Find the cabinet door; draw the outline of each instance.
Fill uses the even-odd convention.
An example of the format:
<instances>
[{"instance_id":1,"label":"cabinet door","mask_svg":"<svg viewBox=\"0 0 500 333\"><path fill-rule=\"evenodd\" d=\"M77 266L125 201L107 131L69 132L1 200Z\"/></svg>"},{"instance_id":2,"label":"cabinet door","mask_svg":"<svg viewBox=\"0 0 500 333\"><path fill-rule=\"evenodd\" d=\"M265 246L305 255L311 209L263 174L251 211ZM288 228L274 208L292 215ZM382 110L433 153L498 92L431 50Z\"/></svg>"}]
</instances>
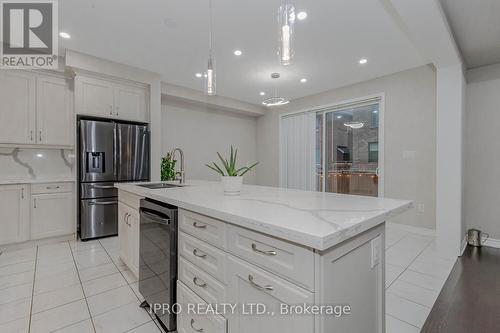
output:
<instances>
[{"instance_id":1,"label":"cabinet door","mask_svg":"<svg viewBox=\"0 0 500 333\"><path fill-rule=\"evenodd\" d=\"M129 268L138 278L139 274L139 228L140 220L139 213L128 206L129 210L128 226L129 228L128 238L129 244Z\"/></svg>"},{"instance_id":2,"label":"cabinet door","mask_svg":"<svg viewBox=\"0 0 500 333\"><path fill-rule=\"evenodd\" d=\"M228 331L243 333L274 333L278 332L299 333L314 331L314 317L307 315L293 315L281 314L280 310L281 304L292 305L313 304L313 294L295 285L261 269L229 255L226 281L228 281L227 302L240 305L239 310L228 316ZM265 305L264 314L256 314L258 308L249 308L252 303Z\"/></svg>"},{"instance_id":3,"label":"cabinet door","mask_svg":"<svg viewBox=\"0 0 500 333\"><path fill-rule=\"evenodd\" d=\"M79 76L75 77L75 92L76 110L77 114L91 115L109 118L114 117L113 102L113 90L114 88L112 83L107 81L98 79Z\"/></svg>"},{"instance_id":4,"label":"cabinet door","mask_svg":"<svg viewBox=\"0 0 500 333\"><path fill-rule=\"evenodd\" d=\"M74 144L73 135L73 115L71 103L71 92L66 80L62 78L38 77L37 80L37 135L37 142L41 144L70 146Z\"/></svg>"},{"instance_id":5,"label":"cabinet door","mask_svg":"<svg viewBox=\"0 0 500 333\"><path fill-rule=\"evenodd\" d=\"M8 70L0 70L0 100L2 104L0 108L0 143L7 143L30 144L35 143L35 78L32 74Z\"/></svg>"},{"instance_id":6,"label":"cabinet door","mask_svg":"<svg viewBox=\"0 0 500 333\"><path fill-rule=\"evenodd\" d=\"M129 228L127 219L129 219L129 214L127 206L119 201L118 206L118 232L120 251L119 249L120 258L128 267L129 263L129 254L130 250L129 239Z\"/></svg>"},{"instance_id":7,"label":"cabinet door","mask_svg":"<svg viewBox=\"0 0 500 333\"><path fill-rule=\"evenodd\" d=\"M146 97L147 95L147 90L143 88L118 84L115 87L115 97L114 101L115 109L115 114L119 119L130 120L140 122L148 122L147 101Z\"/></svg>"},{"instance_id":8,"label":"cabinet door","mask_svg":"<svg viewBox=\"0 0 500 333\"><path fill-rule=\"evenodd\" d=\"M37 239L56 236L67 235L74 232L73 205L73 198L72 193L56 193L52 194L46 194L32 195L31 237L33 239Z\"/></svg>"},{"instance_id":9,"label":"cabinet door","mask_svg":"<svg viewBox=\"0 0 500 333\"><path fill-rule=\"evenodd\" d=\"M0 245L25 241L28 239L28 226L29 210L28 189L28 185L4 185L0 187Z\"/></svg>"}]
</instances>

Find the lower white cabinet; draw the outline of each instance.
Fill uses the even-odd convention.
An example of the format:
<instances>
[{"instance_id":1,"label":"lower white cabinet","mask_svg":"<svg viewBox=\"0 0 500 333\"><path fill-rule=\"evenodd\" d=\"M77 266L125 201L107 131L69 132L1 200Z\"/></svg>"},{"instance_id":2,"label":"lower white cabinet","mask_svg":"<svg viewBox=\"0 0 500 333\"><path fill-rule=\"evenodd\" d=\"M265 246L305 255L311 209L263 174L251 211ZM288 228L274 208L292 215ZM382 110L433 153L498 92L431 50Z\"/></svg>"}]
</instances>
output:
<instances>
[{"instance_id":1,"label":"lower white cabinet","mask_svg":"<svg viewBox=\"0 0 500 333\"><path fill-rule=\"evenodd\" d=\"M235 311L223 311L222 315L203 316L182 312L178 316L178 332L274 333L279 332L300 333L361 332L385 333L385 284L384 280L385 262L384 252L385 236L385 225L380 225L324 251L314 251L295 244L189 211L179 209L179 240L178 303L201 303L213 305L228 304L236 306Z\"/></svg>"},{"instance_id":2,"label":"lower white cabinet","mask_svg":"<svg viewBox=\"0 0 500 333\"><path fill-rule=\"evenodd\" d=\"M74 203L72 192L68 192L64 193L56 193L32 194L31 239L37 239L72 234L74 231L73 207Z\"/></svg>"},{"instance_id":3,"label":"lower white cabinet","mask_svg":"<svg viewBox=\"0 0 500 333\"><path fill-rule=\"evenodd\" d=\"M0 185L0 245L4 245L45 238L59 236L64 236L72 234L76 231L75 199L72 183L49 183L45 184L32 184Z\"/></svg>"},{"instance_id":4,"label":"lower white cabinet","mask_svg":"<svg viewBox=\"0 0 500 333\"><path fill-rule=\"evenodd\" d=\"M0 185L0 245L2 245L25 241L29 238L29 190L28 185Z\"/></svg>"},{"instance_id":5,"label":"lower white cabinet","mask_svg":"<svg viewBox=\"0 0 500 333\"><path fill-rule=\"evenodd\" d=\"M118 230L120 250L120 258L137 278L139 275L139 227L140 219L138 210L127 205L122 202L118 202Z\"/></svg>"},{"instance_id":6,"label":"lower white cabinet","mask_svg":"<svg viewBox=\"0 0 500 333\"><path fill-rule=\"evenodd\" d=\"M273 274L263 270L249 263L243 261L233 256L227 256L227 262L226 279L228 283L227 298L228 303L241 305L240 310L228 316L228 332L249 333L271 333L282 332L295 333L313 332L315 318L311 315L288 315L279 313L281 305L314 304L314 295L310 292L295 285ZM250 304L262 304L261 308L251 308ZM265 311L265 314L257 313L257 311Z\"/></svg>"},{"instance_id":7,"label":"lower white cabinet","mask_svg":"<svg viewBox=\"0 0 500 333\"><path fill-rule=\"evenodd\" d=\"M188 310L188 305L199 305L199 309L206 309L207 304L180 281L177 281L177 303L181 305L182 310L177 317L177 333L194 333L198 332L207 333L225 333L227 330L225 317L215 314L203 314L201 311L197 314Z\"/></svg>"}]
</instances>

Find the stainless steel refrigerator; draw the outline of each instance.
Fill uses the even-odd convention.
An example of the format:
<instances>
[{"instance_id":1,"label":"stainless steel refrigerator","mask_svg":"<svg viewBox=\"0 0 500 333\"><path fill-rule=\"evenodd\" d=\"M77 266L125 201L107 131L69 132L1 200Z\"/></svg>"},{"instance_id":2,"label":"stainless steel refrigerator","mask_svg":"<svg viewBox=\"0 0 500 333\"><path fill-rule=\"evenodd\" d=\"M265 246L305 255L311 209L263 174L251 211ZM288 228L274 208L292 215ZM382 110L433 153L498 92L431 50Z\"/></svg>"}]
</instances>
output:
<instances>
[{"instance_id":1,"label":"stainless steel refrigerator","mask_svg":"<svg viewBox=\"0 0 500 333\"><path fill-rule=\"evenodd\" d=\"M116 182L137 181L145 181L150 179L150 135L147 125L141 125L109 121L79 119L78 123L79 133L79 196L80 200L79 209L79 233L82 240L115 235L118 235L118 204L117 189L112 185Z\"/></svg>"}]
</instances>

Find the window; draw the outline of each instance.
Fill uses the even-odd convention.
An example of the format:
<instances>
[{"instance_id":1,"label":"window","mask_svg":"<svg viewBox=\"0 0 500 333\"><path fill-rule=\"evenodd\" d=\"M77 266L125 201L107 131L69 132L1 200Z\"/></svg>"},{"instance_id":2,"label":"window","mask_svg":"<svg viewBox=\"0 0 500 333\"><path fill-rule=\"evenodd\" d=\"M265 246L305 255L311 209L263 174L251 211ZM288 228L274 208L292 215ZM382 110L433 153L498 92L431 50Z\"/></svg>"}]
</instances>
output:
<instances>
[{"instance_id":1,"label":"window","mask_svg":"<svg viewBox=\"0 0 500 333\"><path fill-rule=\"evenodd\" d=\"M368 145L368 162L371 163L378 163L378 142L369 142Z\"/></svg>"}]
</instances>

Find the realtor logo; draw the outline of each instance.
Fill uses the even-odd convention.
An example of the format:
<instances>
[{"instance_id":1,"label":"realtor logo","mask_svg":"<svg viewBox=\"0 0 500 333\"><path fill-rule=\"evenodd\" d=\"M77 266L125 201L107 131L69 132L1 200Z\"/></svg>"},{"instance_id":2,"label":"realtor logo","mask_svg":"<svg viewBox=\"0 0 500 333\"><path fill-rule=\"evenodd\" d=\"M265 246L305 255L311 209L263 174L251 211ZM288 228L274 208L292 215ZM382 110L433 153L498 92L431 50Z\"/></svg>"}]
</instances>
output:
<instances>
[{"instance_id":1,"label":"realtor logo","mask_svg":"<svg viewBox=\"0 0 500 333\"><path fill-rule=\"evenodd\" d=\"M28 2L17 0L0 0L0 16L1 20L0 29L1 48L0 57L1 55L0 67L5 68L57 68L58 44L58 27L57 22L58 18L57 5L57 0L32 0Z\"/></svg>"}]
</instances>

